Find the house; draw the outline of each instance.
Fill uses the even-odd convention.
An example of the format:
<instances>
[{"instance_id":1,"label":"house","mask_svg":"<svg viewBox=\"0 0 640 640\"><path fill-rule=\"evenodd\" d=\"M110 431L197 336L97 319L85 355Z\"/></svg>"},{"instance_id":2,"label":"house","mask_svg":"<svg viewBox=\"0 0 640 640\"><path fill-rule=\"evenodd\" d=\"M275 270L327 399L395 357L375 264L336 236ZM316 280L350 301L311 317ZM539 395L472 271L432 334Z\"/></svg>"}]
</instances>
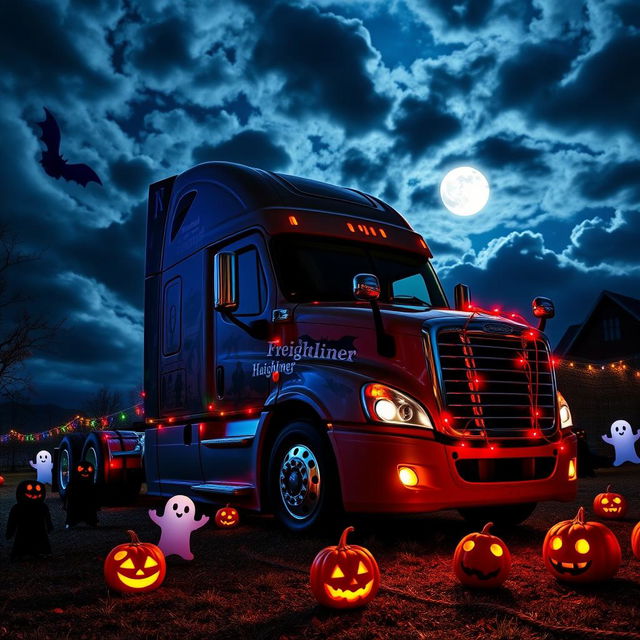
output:
<instances>
[{"instance_id":1,"label":"house","mask_svg":"<svg viewBox=\"0 0 640 640\"><path fill-rule=\"evenodd\" d=\"M613 458L613 448L602 441L602 434L608 434L612 423L618 419L628 420L634 432L640 429L640 300L606 290L601 292L594 306L583 323L568 327L554 351L559 358L556 372L559 389L569 403L575 427L585 428L589 445L598 453Z\"/></svg>"},{"instance_id":2,"label":"house","mask_svg":"<svg viewBox=\"0 0 640 640\"><path fill-rule=\"evenodd\" d=\"M606 364L616 360L630 361L640 359L640 300L605 290L600 295L585 321L579 325L573 325L568 328L555 349L556 354L565 359L574 359Z\"/></svg>"}]
</instances>

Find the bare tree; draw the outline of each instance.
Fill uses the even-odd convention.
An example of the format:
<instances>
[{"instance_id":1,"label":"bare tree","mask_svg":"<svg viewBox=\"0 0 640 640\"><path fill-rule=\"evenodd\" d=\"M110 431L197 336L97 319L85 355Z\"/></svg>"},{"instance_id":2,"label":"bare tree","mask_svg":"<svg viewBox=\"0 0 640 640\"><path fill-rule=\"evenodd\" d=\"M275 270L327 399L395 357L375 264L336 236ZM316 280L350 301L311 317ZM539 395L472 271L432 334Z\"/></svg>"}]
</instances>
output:
<instances>
[{"instance_id":1,"label":"bare tree","mask_svg":"<svg viewBox=\"0 0 640 640\"><path fill-rule=\"evenodd\" d=\"M21 293L9 290L8 275L20 264L37 259L39 255L26 253L21 250L16 236L8 231L7 226L0 224L0 395L16 398L29 387L29 377L23 363L51 342L60 327L51 325L41 316L35 316L23 307L28 298Z\"/></svg>"},{"instance_id":2,"label":"bare tree","mask_svg":"<svg viewBox=\"0 0 640 640\"><path fill-rule=\"evenodd\" d=\"M90 417L102 417L113 414L122 407L121 397L119 393L115 391L111 391L108 387L104 386L85 402L85 409Z\"/></svg>"}]
</instances>

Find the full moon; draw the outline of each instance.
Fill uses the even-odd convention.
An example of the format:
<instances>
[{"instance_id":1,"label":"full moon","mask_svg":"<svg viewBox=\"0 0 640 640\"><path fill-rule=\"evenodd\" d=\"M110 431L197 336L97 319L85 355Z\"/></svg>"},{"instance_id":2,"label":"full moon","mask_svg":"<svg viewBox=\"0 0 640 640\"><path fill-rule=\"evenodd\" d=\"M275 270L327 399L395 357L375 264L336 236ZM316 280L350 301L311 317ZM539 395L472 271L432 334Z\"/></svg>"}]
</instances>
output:
<instances>
[{"instance_id":1,"label":"full moon","mask_svg":"<svg viewBox=\"0 0 640 640\"><path fill-rule=\"evenodd\" d=\"M471 216L482 210L488 201L490 193L488 181L482 173L473 167L464 166L456 168L448 172L443 179L440 186L440 196L447 209L454 214L462 216Z\"/></svg>"}]
</instances>

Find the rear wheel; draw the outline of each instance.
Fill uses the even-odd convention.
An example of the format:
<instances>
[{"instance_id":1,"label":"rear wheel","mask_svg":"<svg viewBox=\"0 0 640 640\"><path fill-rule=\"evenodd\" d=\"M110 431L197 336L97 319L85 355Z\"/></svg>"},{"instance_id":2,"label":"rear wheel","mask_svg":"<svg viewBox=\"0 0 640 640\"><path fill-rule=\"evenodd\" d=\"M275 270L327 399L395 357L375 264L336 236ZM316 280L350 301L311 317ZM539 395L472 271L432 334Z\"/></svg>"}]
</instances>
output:
<instances>
[{"instance_id":1,"label":"rear wheel","mask_svg":"<svg viewBox=\"0 0 640 640\"><path fill-rule=\"evenodd\" d=\"M332 453L326 439L309 423L300 421L291 423L282 430L276 439L271 451L269 467L269 482L270 496L276 517L288 528L295 531L305 531L317 526L326 521L328 515L339 508L339 494L336 469Z\"/></svg>"},{"instance_id":2,"label":"rear wheel","mask_svg":"<svg viewBox=\"0 0 640 640\"><path fill-rule=\"evenodd\" d=\"M58 462L56 476L56 481L58 492L61 498L65 498L74 466L82 459L82 449L85 437L83 434L67 434L62 440L59 446L58 455Z\"/></svg>"},{"instance_id":3,"label":"rear wheel","mask_svg":"<svg viewBox=\"0 0 640 640\"><path fill-rule=\"evenodd\" d=\"M534 511L537 503L522 503L518 504L494 506L488 507L476 507L459 509L459 512L466 521L474 525L483 525L488 522L492 522L497 526L513 526L524 522Z\"/></svg>"},{"instance_id":4,"label":"rear wheel","mask_svg":"<svg viewBox=\"0 0 640 640\"><path fill-rule=\"evenodd\" d=\"M126 503L133 501L139 492L141 484L141 475L138 469L128 469L124 467L124 460L118 463L118 468L110 468L108 439L111 432L93 432L87 437L83 450L83 459L91 463L94 467L94 480L101 502L108 504Z\"/></svg>"}]
</instances>

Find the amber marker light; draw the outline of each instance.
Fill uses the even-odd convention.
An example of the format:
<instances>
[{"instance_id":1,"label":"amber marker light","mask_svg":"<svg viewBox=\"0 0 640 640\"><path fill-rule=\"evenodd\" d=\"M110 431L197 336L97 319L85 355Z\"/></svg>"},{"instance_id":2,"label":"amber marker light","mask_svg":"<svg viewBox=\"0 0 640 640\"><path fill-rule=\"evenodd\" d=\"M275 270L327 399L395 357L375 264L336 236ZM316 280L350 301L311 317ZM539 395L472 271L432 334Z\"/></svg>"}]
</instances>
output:
<instances>
[{"instance_id":1,"label":"amber marker light","mask_svg":"<svg viewBox=\"0 0 640 640\"><path fill-rule=\"evenodd\" d=\"M412 468L404 466L400 466L398 469L398 475L401 483L406 487L413 487L417 486L418 482L418 477L416 472Z\"/></svg>"},{"instance_id":2,"label":"amber marker light","mask_svg":"<svg viewBox=\"0 0 640 640\"><path fill-rule=\"evenodd\" d=\"M291 214L288 218L289 224L292 226L298 226L298 221L296 217L292 215Z\"/></svg>"},{"instance_id":3,"label":"amber marker light","mask_svg":"<svg viewBox=\"0 0 640 640\"><path fill-rule=\"evenodd\" d=\"M571 458L569 462L568 473L568 479L571 480L575 480L577 476L576 467L576 460L575 458Z\"/></svg>"}]
</instances>

